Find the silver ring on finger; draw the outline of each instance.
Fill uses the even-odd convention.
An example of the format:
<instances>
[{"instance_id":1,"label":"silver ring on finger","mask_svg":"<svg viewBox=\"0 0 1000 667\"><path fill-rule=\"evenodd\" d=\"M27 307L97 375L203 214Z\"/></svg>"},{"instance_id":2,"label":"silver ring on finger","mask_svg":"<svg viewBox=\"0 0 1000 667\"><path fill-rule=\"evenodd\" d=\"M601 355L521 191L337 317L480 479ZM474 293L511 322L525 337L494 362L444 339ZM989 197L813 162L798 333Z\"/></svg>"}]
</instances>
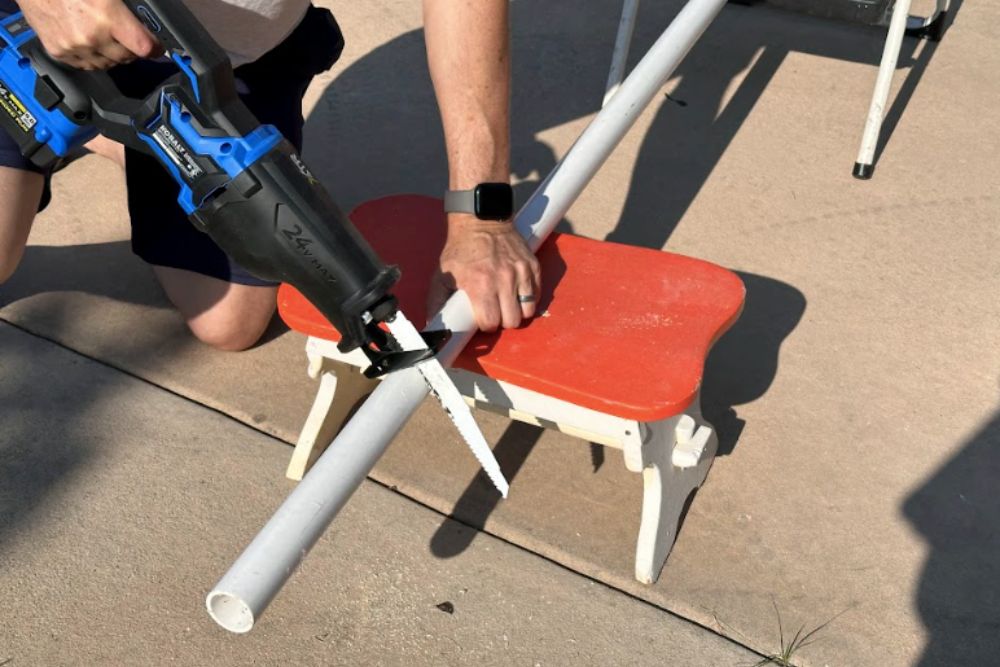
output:
<instances>
[{"instance_id":1,"label":"silver ring on finger","mask_svg":"<svg viewBox=\"0 0 1000 667\"><path fill-rule=\"evenodd\" d=\"M534 303L536 300L536 296L532 294L528 294L526 295L518 295L518 299L519 303L524 304Z\"/></svg>"}]
</instances>

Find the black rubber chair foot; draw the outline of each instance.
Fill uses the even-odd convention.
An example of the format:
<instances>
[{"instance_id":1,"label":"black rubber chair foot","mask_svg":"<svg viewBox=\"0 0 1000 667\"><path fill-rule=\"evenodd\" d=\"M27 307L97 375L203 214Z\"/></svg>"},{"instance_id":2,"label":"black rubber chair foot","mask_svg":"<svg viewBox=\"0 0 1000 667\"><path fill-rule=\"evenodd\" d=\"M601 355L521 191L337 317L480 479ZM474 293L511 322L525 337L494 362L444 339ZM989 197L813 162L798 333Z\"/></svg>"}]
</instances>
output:
<instances>
[{"instance_id":1,"label":"black rubber chair foot","mask_svg":"<svg viewBox=\"0 0 1000 667\"><path fill-rule=\"evenodd\" d=\"M874 171L874 166L870 164L855 163L853 171L853 176L858 179L863 180L868 180L872 178Z\"/></svg>"},{"instance_id":2,"label":"black rubber chair foot","mask_svg":"<svg viewBox=\"0 0 1000 667\"><path fill-rule=\"evenodd\" d=\"M906 35L920 39L927 39L934 42L941 41L945 32L948 14L947 9L938 15L933 22L926 26L916 29L906 29Z\"/></svg>"}]
</instances>

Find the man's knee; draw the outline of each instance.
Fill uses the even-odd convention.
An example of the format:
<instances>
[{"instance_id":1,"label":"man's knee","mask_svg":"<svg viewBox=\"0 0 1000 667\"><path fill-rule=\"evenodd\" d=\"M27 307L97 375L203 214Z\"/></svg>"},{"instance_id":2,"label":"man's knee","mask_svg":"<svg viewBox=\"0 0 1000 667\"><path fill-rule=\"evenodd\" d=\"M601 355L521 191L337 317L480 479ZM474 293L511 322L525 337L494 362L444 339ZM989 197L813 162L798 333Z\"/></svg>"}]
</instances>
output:
<instances>
[{"instance_id":1,"label":"man's knee","mask_svg":"<svg viewBox=\"0 0 1000 667\"><path fill-rule=\"evenodd\" d=\"M193 334L202 342L218 350L236 352L247 350L252 347L260 340L270 321L269 317L250 321L245 320L237 322L216 321L211 318L188 321L188 325Z\"/></svg>"},{"instance_id":2,"label":"man's knee","mask_svg":"<svg viewBox=\"0 0 1000 667\"><path fill-rule=\"evenodd\" d=\"M249 288L241 286L231 286L227 296L211 306L194 315L189 310L186 316L187 324L194 335L203 342L217 349L225 351L243 351L255 345L263 335L273 317L276 308L275 289ZM187 309L182 308L182 314Z\"/></svg>"},{"instance_id":3,"label":"man's knee","mask_svg":"<svg viewBox=\"0 0 1000 667\"><path fill-rule=\"evenodd\" d=\"M225 282L219 279L180 269L154 265L153 270L171 301L178 309L192 332L199 340L215 348L226 351L240 351L252 347L261 337L268 326L276 309L276 287L256 287Z\"/></svg>"}]
</instances>

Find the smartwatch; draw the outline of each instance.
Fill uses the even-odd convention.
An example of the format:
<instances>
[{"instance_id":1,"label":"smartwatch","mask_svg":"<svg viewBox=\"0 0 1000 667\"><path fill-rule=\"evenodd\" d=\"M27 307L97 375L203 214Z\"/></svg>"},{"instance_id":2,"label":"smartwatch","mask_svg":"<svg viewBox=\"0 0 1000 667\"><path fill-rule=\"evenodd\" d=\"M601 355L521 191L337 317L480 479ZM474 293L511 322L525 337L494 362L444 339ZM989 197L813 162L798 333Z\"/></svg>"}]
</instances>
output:
<instances>
[{"instance_id":1,"label":"smartwatch","mask_svg":"<svg viewBox=\"0 0 1000 667\"><path fill-rule=\"evenodd\" d=\"M511 218L513 214L513 188L507 183L481 183L471 190L457 191L449 191L445 194L444 205L446 213L466 213L475 215L480 220L502 221Z\"/></svg>"}]
</instances>

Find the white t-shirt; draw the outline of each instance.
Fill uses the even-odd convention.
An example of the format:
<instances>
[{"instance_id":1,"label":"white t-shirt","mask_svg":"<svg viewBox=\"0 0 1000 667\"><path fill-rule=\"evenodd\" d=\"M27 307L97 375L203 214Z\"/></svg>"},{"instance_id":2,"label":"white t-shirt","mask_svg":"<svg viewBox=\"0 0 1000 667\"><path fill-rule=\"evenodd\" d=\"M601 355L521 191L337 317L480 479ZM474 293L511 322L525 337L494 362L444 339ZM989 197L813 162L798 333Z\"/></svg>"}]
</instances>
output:
<instances>
[{"instance_id":1,"label":"white t-shirt","mask_svg":"<svg viewBox=\"0 0 1000 667\"><path fill-rule=\"evenodd\" d=\"M185 2L224 49L228 51L235 65L252 62L282 42L294 29L302 19L311 0L185 0Z\"/></svg>"}]
</instances>

